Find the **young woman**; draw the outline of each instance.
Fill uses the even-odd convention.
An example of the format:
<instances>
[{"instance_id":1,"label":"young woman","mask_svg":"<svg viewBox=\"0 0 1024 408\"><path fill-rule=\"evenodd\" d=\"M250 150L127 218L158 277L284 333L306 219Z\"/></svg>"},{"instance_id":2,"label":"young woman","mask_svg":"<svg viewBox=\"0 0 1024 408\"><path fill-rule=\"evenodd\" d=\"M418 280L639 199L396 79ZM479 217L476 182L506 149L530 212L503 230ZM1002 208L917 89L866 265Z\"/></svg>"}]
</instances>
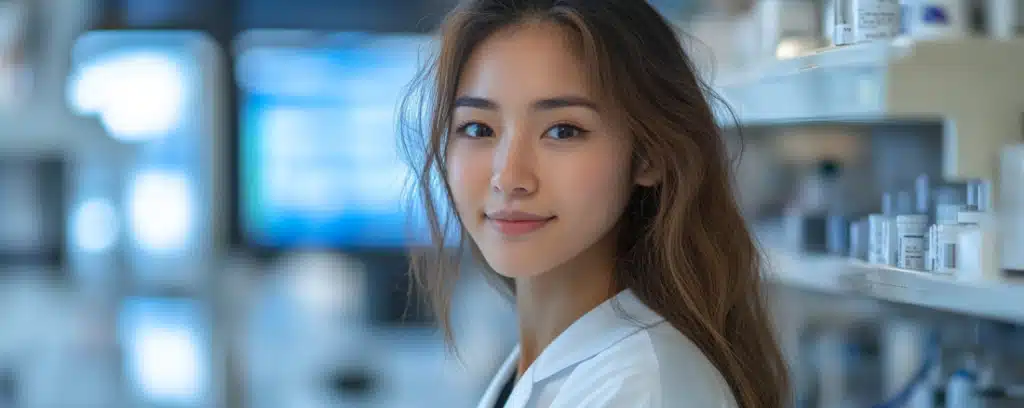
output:
<instances>
[{"instance_id":1,"label":"young woman","mask_svg":"<svg viewBox=\"0 0 1024 408\"><path fill-rule=\"evenodd\" d=\"M474 0L453 11L442 27L439 53L422 78L425 99L409 98L406 107L421 106L425 123L406 123L404 129L427 128L426 134L409 133L407 151L419 159L418 188L426 203L436 249L413 265L417 280L431 294L442 325L446 325L459 255L445 250L450 225L458 225L462 246L483 261L491 275L514 297L519 319L519 344L493 381L479 407L592 407L781 408L787 404L787 372L764 305L759 254L733 197L726 149L708 100L710 89L698 79L670 25L643 0ZM428 198L441 196L447 207Z\"/></svg>"}]
</instances>

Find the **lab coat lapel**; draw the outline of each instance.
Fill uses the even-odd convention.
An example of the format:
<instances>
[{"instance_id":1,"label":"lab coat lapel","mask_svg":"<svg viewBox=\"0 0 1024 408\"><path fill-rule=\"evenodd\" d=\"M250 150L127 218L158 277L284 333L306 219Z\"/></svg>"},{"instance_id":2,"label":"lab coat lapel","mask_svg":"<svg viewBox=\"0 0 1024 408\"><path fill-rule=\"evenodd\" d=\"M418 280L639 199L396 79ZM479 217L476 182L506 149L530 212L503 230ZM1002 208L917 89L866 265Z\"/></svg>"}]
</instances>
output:
<instances>
[{"instance_id":1,"label":"lab coat lapel","mask_svg":"<svg viewBox=\"0 0 1024 408\"><path fill-rule=\"evenodd\" d=\"M495 405L505 385L510 378L514 376L518 366L519 354L519 346L517 345L510 354L510 355L502 365L497 372L483 395L477 408L494 408Z\"/></svg>"},{"instance_id":2,"label":"lab coat lapel","mask_svg":"<svg viewBox=\"0 0 1024 408\"><path fill-rule=\"evenodd\" d=\"M624 338L645 328L664 321L662 317L642 303L631 290L624 290L577 320L553 341L541 354L530 370L536 369L533 375L533 382L542 381L601 352Z\"/></svg>"},{"instance_id":3,"label":"lab coat lapel","mask_svg":"<svg viewBox=\"0 0 1024 408\"><path fill-rule=\"evenodd\" d=\"M525 408L531 398L537 383L542 382L561 371L594 356L624 338L646 327L665 321L662 317L642 303L631 290L626 290L586 314L571 325L548 346L517 382L508 400L503 408ZM477 408L493 408L505 383L516 373L520 356L520 350L518 344L492 381Z\"/></svg>"},{"instance_id":4,"label":"lab coat lapel","mask_svg":"<svg viewBox=\"0 0 1024 408\"><path fill-rule=\"evenodd\" d=\"M535 383L533 367L530 367L517 382L503 408L525 408L527 404L531 399ZM518 352L516 362L518 362ZM514 365L518 368L518 364Z\"/></svg>"}]
</instances>

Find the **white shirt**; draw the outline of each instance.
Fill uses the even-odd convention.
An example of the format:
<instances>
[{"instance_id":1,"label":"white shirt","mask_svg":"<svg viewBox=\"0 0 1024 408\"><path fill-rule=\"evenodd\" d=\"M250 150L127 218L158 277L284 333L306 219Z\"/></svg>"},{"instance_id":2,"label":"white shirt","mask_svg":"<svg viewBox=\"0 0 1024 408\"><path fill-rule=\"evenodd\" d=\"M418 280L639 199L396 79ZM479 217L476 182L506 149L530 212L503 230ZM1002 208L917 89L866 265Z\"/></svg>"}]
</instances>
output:
<instances>
[{"instance_id":1,"label":"white shirt","mask_svg":"<svg viewBox=\"0 0 1024 408\"><path fill-rule=\"evenodd\" d=\"M638 299L633 292L626 290L578 319L549 345L516 383L504 408L732 408L737 405L728 385L719 372L696 345ZM504 386L514 376L518 366L519 350L517 346L496 374L477 408L493 408Z\"/></svg>"}]
</instances>

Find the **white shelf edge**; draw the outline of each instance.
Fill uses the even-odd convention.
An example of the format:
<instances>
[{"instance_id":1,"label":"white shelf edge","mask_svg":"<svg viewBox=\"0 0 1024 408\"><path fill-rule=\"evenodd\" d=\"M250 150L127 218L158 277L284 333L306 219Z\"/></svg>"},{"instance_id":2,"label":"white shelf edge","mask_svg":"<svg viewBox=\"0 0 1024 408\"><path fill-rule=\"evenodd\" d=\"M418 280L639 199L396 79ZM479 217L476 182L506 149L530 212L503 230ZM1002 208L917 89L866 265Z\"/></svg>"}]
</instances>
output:
<instances>
[{"instance_id":1,"label":"white shelf edge","mask_svg":"<svg viewBox=\"0 0 1024 408\"><path fill-rule=\"evenodd\" d=\"M1021 126L1024 103L1024 81L1020 80L1024 58L1024 39L1006 40L975 39L943 41L874 43L839 48L790 59L769 61L754 68L728 75L716 82L714 88L732 108L741 126L757 125L786 126L812 122L838 123L892 121L924 121L942 124L942 177L952 180L982 178L998 181L995 163L1003 146L1022 142ZM719 125L729 127L728 117L718 116Z\"/></svg>"},{"instance_id":2,"label":"white shelf edge","mask_svg":"<svg viewBox=\"0 0 1024 408\"><path fill-rule=\"evenodd\" d=\"M960 116L967 112L973 113L974 105L981 102L995 106L1015 106L1023 97L1017 91L1024 87L1019 80L1019 68L1024 61L1024 40L961 39L942 41L900 41L868 43L820 50L793 58L772 60L723 74L713 82L713 86L738 112L742 124L763 123L782 123L827 120L880 120L892 118L930 120ZM947 101L949 95L969 99L973 104ZM772 91L784 92L779 95L765 95Z\"/></svg>"},{"instance_id":3,"label":"white shelf edge","mask_svg":"<svg viewBox=\"0 0 1024 408\"><path fill-rule=\"evenodd\" d=\"M1012 279L993 281L973 282L958 280L954 277L867 263L862 261L833 256L815 255L803 255L775 252L768 252L768 279L776 284L829 294L845 294L922 307L947 312L1020 324L1024 324L1024 281Z\"/></svg>"}]
</instances>

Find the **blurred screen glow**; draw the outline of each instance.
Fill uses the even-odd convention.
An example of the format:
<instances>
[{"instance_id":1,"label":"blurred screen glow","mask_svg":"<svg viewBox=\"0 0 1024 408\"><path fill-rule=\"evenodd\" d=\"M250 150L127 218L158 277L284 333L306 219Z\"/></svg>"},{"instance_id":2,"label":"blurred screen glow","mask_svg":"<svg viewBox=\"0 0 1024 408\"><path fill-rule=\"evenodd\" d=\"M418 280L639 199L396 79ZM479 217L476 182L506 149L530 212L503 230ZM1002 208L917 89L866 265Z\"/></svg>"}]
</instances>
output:
<instances>
[{"instance_id":1,"label":"blurred screen glow","mask_svg":"<svg viewBox=\"0 0 1024 408\"><path fill-rule=\"evenodd\" d=\"M83 66L74 74L69 82L68 103L80 114L97 114L108 131L117 139L128 141L139 141L156 139L164 136L180 127L187 95L186 89L191 81L177 56L158 50L123 51L99 57Z\"/></svg>"},{"instance_id":2,"label":"blurred screen glow","mask_svg":"<svg viewBox=\"0 0 1024 408\"><path fill-rule=\"evenodd\" d=\"M197 375L198 369L197 346L195 337L187 329L177 328L147 327L138 331L133 353L145 357L138 360L132 368L141 388L147 394L164 398L175 397L184 398L196 394L199 387Z\"/></svg>"},{"instance_id":3,"label":"blurred screen glow","mask_svg":"<svg viewBox=\"0 0 1024 408\"><path fill-rule=\"evenodd\" d=\"M131 228L135 240L141 248L154 252L166 252L179 251L187 245L193 226L193 203L190 184L185 174L178 172L168 172L152 170L145 170L135 176L130 187L129 205Z\"/></svg>"},{"instance_id":4,"label":"blurred screen glow","mask_svg":"<svg viewBox=\"0 0 1024 408\"><path fill-rule=\"evenodd\" d=\"M72 235L76 246L86 252L102 252L108 250L116 243L119 232L119 221L116 210L109 200L101 198L91 198L80 203L72 214Z\"/></svg>"},{"instance_id":5,"label":"blurred screen glow","mask_svg":"<svg viewBox=\"0 0 1024 408\"><path fill-rule=\"evenodd\" d=\"M359 41L343 41L331 46L253 46L240 52L238 69L242 95L240 147L240 220L246 241L260 247L286 247L399 248L426 241L425 224L409 218L409 168L399 156L397 133L397 110L405 88L415 76L429 44L428 37L367 36Z\"/></svg>"},{"instance_id":6,"label":"blurred screen glow","mask_svg":"<svg viewBox=\"0 0 1024 408\"><path fill-rule=\"evenodd\" d=\"M202 333L204 322L197 302L187 299L161 298L132 298L126 300L121 311L119 330L127 358L127 374L136 391L146 401L165 406L201 406L207 386L207 354Z\"/></svg>"}]
</instances>

